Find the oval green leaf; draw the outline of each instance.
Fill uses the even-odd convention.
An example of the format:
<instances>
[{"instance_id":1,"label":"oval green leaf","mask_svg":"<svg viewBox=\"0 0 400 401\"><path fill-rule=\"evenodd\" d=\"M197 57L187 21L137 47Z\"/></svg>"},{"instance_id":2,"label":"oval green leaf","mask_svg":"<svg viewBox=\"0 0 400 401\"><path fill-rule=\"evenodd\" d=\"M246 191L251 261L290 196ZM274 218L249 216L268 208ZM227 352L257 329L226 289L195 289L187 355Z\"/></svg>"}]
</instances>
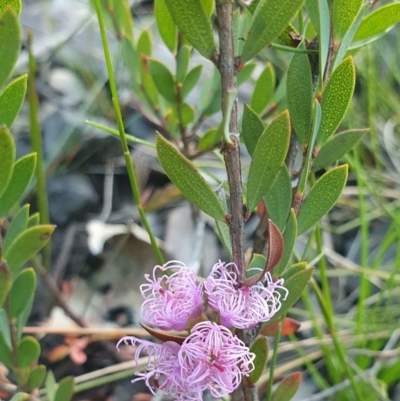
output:
<instances>
[{"instance_id":1,"label":"oval green leaf","mask_svg":"<svg viewBox=\"0 0 400 401\"><path fill-rule=\"evenodd\" d=\"M4 91L0 96L0 125L5 125L10 128L12 125L22 106L25 96L27 85L27 76L26 74L13 81L6 87Z\"/></svg>"},{"instance_id":2,"label":"oval green leaf","mask_svg":"<svg viewBox=\"0 0 400 401\"><path fill-rule=\"evenodd\" d=\"M259 139L265 128L265 126L263 122L256 112L249 107L246 103L243 110L242 127L242 131L241 133L247 149L251 157Z\"/></svg>"},{"instance_id":3,"label":"oval green leaf","mask_svg":"<svg viewBox=\"0 0 400 401\"><path fill-rule=\"evenodd\" d=\"M4 256L12 273L21 267L26 262L40 251L47 243L56 226L48 225L39 225L26 230L15 239L9 247Z\"/></svg>"},{"instance_id":4,"label":"oval green leaf","mask_svg":"<svg viewBox=\"0 0 400 401\"><path fill-rule=\"evenodd\" d=\"M148 59L148 65L150 74L157 89L160 94L167 100L174 105L176 103L176 99L175 84L174 79L171 73L167 67L159 61L152 59Z\"/></svg>"},{"instance_id":5,"label":"oval green leaf","mask_svg":"<svg viewBox=\"0 0 400 401\"><path fill-rule=\"evenodd\" d=\"M249 171L247 193L247 201L249 210L252 210L261 199L268 194L278 176L285 159L286 154L288 149L290 133L290 125L288 112L284 111L274 119L261 135L254 151Z\"/></svg>"},{"instance_id":6,"label":"oval green leaf","mask_svg":"<svg viewBox=\"0 0 400 401\"><path fill-rule=\"evenodd\" d=\"M400 3L396 2L396 3L386 5L376 10L372 13L367 16L361 23L353 39L354 42L367 39L380 34L384 32L394 25L400 21Z\"/></svg>"},{"instance_id":7,"label":"oval green leaf","mask_svg":"<svg viewBox=\"0 0 400 401\"><path fill-rule=\"evenodd\" d=\"M74 393L74 389L75 385L74 382L74 378L71 376L70 376L63 378L59 383L59 384L58 388L55 394L54 401L69 401L71 400Z\"/></svg>"},{"instance_id":8,"label":"oval green leaf","mask_svg":"<svg viewBox=\"0 0 400 401\"><path fill-rule=\"evenodd\" d=\"M187 126L195 119L195 114L194 110L191 106L186 103L184 103L180 105L179 110L179 118L182 125Z\"/></svg>"},{"instance_id":9,"label":"oval green leaf","mask_svg":"<svg viewBox=\"0 0 400 401\"><path fill-rule=\"evenodd\" d=\"M312 122L313 108L313 94L311 69L308 56L304 54L295 54L292 58L287 75L286 90L288 107L292 124L296 134L302 144L305 145L309 142Z\"/></svg>"},{"instance_id":10,"label":"oval green leaf","mask_svg":"<svg viewBox=\"0 0 400 401\"><path fill-rule=\"evenodd\" d=\"M27 228L28 221L29 217L29 204L22 207L17 213L14 217L9 226L5 235L3 245L3 252L6 253L8 248L15 238Z\"/></svg>"},{"instance_id":11,"label":"oval green leaf","mask_svg":"<svg viewBox=\"0 0 400 401\"><path fill-rule=\"evenodd\" d=\"M28 378L28 389L29 391L33 391L34 389L39 388L42 384L45 378L46 374L46 367L43 365L39 365L32 369L31 371Z\"/></svg>"},{"instance_id":12,"label":"oval green leaf","mask_svg":"<svg viewBox=\"0 0 400 401\"><path fill-rule=\"evenodd\" d=\"M317 171L330 165L340 159L356 145L361 139L370 129L357 129L353 130L345 131L333 136L322 146L313 162L312 167L312 171Z\"/></svg>"},{"instance_id":13,"label":"oval green leaf","mask_svg":"<svg viewBox=\"0 0 400 401\"><path fill-rule=\"evenodd\" d=\"M216 49L213 34L213 30L211 24L210 19L207 15L201 0L191 0L189 4L186 0L165 0L165 3L176 25L188 41L206 58L210 59Z\"/></svg>"},{"instance_id":14,"label":"oval green leaf","mask_svg":"<svg viewBox=\"0 0 400 401\"><path fill-rule=\"evenodd\" d=\"M10 309L10 318L17 318L19 314L23 311L26 306L33 298L35 292L36 284L36 276L34 271L32 268L28 268L20 272L13 284L9 295Z\"/></svg>"},{"instance_id":15,"label":"oval green leaf","mask_svg":"<svg viewBox=\"0 0 400 401\"><path fill-rule=\"evenodd\" d=\"M254 13L249 33L243 48L242 58L246 62L255 56L281 34L295 16L300 9L304 2L304 0L261 0Z\"/></svg>"},{"instance_id":16,"label":"oval green leaf","mask_svg":"<svg viewBox=\"0 0 400 401\"><path fill-rule=\"evenodd\" d=\"M20 199L23 195L34 173L36 164L36 154L32 153L21 158L15 163L12 175L10 182L5 191L0 198L0 218L6 216L9 211Z\"/></svg>"},{"instance_id":17,"label":"oval green leaf","mask_svg":"<svg viewBox=\"0 0 400 401\"><path fill-rule=\"evenodd\" d=\"M192 163L186 158L174 147L158 133L156 141L157 152L160 163L166 174L187 199L205 213L218 220L225 221L225 213L215 193L205 180L196 169Z\"/></svg>"},{"instance_id":18,"label":"oval green leaf","mask_svg":"<svg viewBox=\"0 0 400 401\"><path fill-rule=\"evenodd\" d=\"M19 23L16 12L10 7L6 7L4 12L0 16L0 58L1 62L0 75L0 91L6 83L10 75L17 60L21 47L21 35Z\"/></svg>"},{"instance_id":19,"label":"oval green leaf","mask_svg":"<svg viewBox=\"0 0 400 401\"><path fill-rule=\"evenodd\" d=\"M28 367L37 361L40 355L40 346L37 340L34 337L28 336L22 339L18 346L17 353L17 358L19 367L24 368Z\"/></svg>"},{"instance_id":20,"label":"oval green leaf","mask_svg":"<svg viewBox=\"0 0 400 401\"><path fill-rule=\"evenodd\" d=\"M211 148L221 142L221 133L219 129L217 128L210 128L199 140L197 148L199 151Z\"/></svg>"},{"instance_id":21,"label":"oval green leaf","mask_svg":"<svg viewBox=\"0 0 400 401\"><path fill-rule=\"evenodd\" d=\"M284 378L278 385L271 397L271 401L289 401L293 398L297 391L300 386L302 380L302 376L301 372L293 372Z\"/></svg>"},{"instance_id":22,"label":"oval green leaf","mask_svg":"<svg viewBox=\"0 0 400 401\"><path fill-rule=\"evenodd\" d=\"M152 46L150 34L148 30L144 29L140 35L140 36L137 43L137 51L139 54L143 54L150 57L152 53Z\"/></svg>"},{"instance_id":23,"label":"oval green leaf","mask_svg":"<svg viewBox=\"0 0 400 401\"><path fill-rule=\"evenodd\" d=\"M275 86L275 73L271 63L268 63L257 80L254 89L250 104L252 109L259 114L266 108L271 99L274 92Z\"/></svg>"},{"instance_id":24,"label":"oval green leaf","mask_svg":"<svg viewBox=\"0 0 400 401\"><path fill-rule=\"evenodd\" d=\"M0 14L6 9L4 8L10 5L17 15L19 15L21 10L21 0L0 0Z\"/></svg>"},{"instance_id":25,"label":"oval green leaf","mask_svg":"<svg viewBox=\"0 0 400 401\"><path fill-rule=\"evenodd\" d=\"M181 91L182 100L184 100L186 97L196 85L200 77L202 69L202 65L199 65L190 70L190 71L187 75L182 86Z\"/></svg>"},{"instance_id":26,"label":"oval green leaf","mask_svg":"<svg viewBox=\"0 0 400 401\"><path fill-rule=\"evenodd\" d=\"M330 17L329 6L326 0L306 0L306 6L309 17L318 35L319 57L319 70L320 80L324 75L325 69L330 46Z\"/></svg>"},{"instance_id":27,"label":"oval green leaf","mask_svg":"<svg viewBox=\"0 0 400 401\"><path fill-rule=\"evenodd\" d=\"M190 58L191 53L190 48L189 46L185 45L179 49L178 55L176 61L176 81L182 85L186 77Z\"/></svg>"},{"instance_id":28,"label":"oval green leaf","mask_svg":"<svg viewBox=\"0 0 400 401\"><path fill-rule=\"evenodd\" d=\"M284 247L282 256L280 260L273 270L273 277L280 277L287 265L290 259L294 245L297 235L297 222L295 213L292 208L290 211L289 217L286 223L285 229L283 232Z\"/></svg>"},{"instance_id":29,"label":"oval green leaf","mask_svg":"<svg viewBox=\"0 0 400 401\"><path fill-rule=\"evenodd\" d=\"M335 0L333 4L333 26L334 34L336 38L342 38L354 23L361 9L364 0Z\"/></svg>"},{"instance_id":30,"label":"oval green leaf","mask_svg":"<svg viewBox=\"0 0 400 401\"><path fill-rule=\"evenodd\" d=\"M348 57L343 60L332 74L324 91L322 96L321 105L322 116L317 140L317 144L321 146L324 143L335 133L346 113L353 95L355 84L355 67L352 57Z\"/></svg>"},{"instance_id":31,"label":"oval green leaf","mask_svg":"<svg viewBox=\"0 0 400 401\"><path fill-rule=\"evenodd\" d=\"M27 226L28 228L36 226L40 224L40 216L39 212L37 212L30 216L30 217L28 221L28 225Z\"/></svg>"},{"instance_id":32,"label":"oval green leaf","mask_svg":"<svg viewBox=\"0 0 400 401\"><path fill-rule=\"evenodd\" d=\"M229 256L232 258L232 249L231 242L230 233L228 225L224 222L215 219L217 230L218 236ZM217 189L216 194L225 214L228 214L228 211L226 201L225 191L223 185L222 185Z\"/></svg>"},{"instance_id":33,"label":"oval green leaf","mask_svg":"<svg viewBox=\"0 0 400 401\"><path fill-rule=\"evenodd\" d=\"M250 351L255 354L254 365L254 370L250 373L249 378L250 383L255 384L259 380L266 368L267 363L268 359L269 346L268 341L266 337L261 335L257 337L251 346Z\"/></svg>"},{"instance_id":34,"label":"oval green leaf","mask_svg":"<svg viewBox=\"0 0 400 401\"><path fill-rule=\"evenodd\" d=\"M239 86L245 82L251 75L255 68L257 64L258 63L252 62L248 63L243 67L243 68L237 75L237 85Z\"/></svg>"},{"instance_id":35,"label":"oval green leaf","mask_svg":"<svg viewBox=\"0 0 400 401\"><path fill-rule=\"evenodd\" d=\"M12 280L11 273L7 265L7 264L2 261L0 261L0 307L1 309L8 295L12 285Z\"/></svg>"},{"instance_id":36,"label":"oval green leaf","mask_svg":"<svg viewBox=\"0 0 400 401\"><path fill-rule=\"evenodd\" d=\"M13 174L14 163L15 155L15 146L13 138L9 130L5 127L0 127L0 158L1 162L0 175L0 199L3 194L6 190Z\"/></svg>"},{"instance_id":37,"label":"oval green leaf","mask_svg":"<svg viewBox=\"0 0 400 401\"><path fill-rule=\"evenodd\" d=\"M313 186L303 201L300 207L297 218L298 224L298 236L309 229L321 219L326 214L330 211L337 201L347 181L348 167L346 164L327 171Z\"/></svg>"},{"instance_id":38,"label":"oval green leaf","mask_svg":"<svg viewBox=\"0 0 400 401\"><path fill-rule=\"evenodd\" d=\"M288 294L285 300L285 293L282 289L277 291L281 294L281 307L271 320L271 322L281 317L286 315L289 310L298 299L310 280L314 269L310 268L308 269L302 270L295 273L285 280L283 286L288 290Z\"/></svg>"},{"instance_id":39,"label":"oval green leaf","mask_svg":"<svg viewBox=\"0 0 400 401\"><path fill-rule=\"evenodd\" d=\"M279 229L282 233L285 227L288 217L292 200L292 189L290 177L287 167L283 165L276 180L271 189L264 198L269 217Z\"/></svg>"},{"instance_id":40,"label":"oval green leaf","mask_svg":"<svg viewBox=\"0 0 400 401\"><path fill-rule=\"evenodd\" d=\"M157 26L161 37L164 42L170 51L174 52L177 42L177 31L176 26L168 9L165 3L165 0L155 0L154 5L154 13Z\"/></svg>"}]
</instances>

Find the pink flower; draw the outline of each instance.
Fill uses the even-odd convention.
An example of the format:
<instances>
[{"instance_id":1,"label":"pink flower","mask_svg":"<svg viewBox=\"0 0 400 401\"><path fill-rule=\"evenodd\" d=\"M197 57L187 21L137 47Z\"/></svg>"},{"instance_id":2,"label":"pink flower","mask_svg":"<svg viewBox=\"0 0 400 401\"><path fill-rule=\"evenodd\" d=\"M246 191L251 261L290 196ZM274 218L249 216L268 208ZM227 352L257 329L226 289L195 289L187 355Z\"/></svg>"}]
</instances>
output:
<instances>
[{"instance_id":1,"label":"pink flower","mask_svg":"<svg viewBox=\"0 0 400 401\"><path fill-rule=\"evenodd\" d=\"M177 343L170 341L160 344L156 344L145 340L141 340L134 337L124 337L116 345L118 350L121 342L128 343L133 346L136 346L135 357L137 371L135 375L139 376L131 382L133 383L137 381L144 380L146 384L154 395L156 389L160 389L170 396L175 398L178 401L201 401L201 391L192 390L186 381L186 377L180 365L178 355L181 347ZM147 363L147 371L143 373L139 371L140 367L139 358L142 352L146 353L148 358Z\"/></svg>"},{"instance_id":2,"label":"pink flower","mask_svg":"<svg viewBox=\"0 0 400 401\"><path fill-rule=\"evenodd\" d=\"M129 343L133 346L137 347L135 351L135 359L137 370L137 377L132 383L143 379L154 395L157 388L179 401L202 401L202 391L209 390L214 397L223 397L235 390L239 385L243 376L247 376L254 368L253 362L255 355L249 352L249 348L227 328L208 321L196 324L193 328L191 333L185 340L182 345L169 341L162 344L156 344L133 337L125 337L118 342L117 349L121 342ZM144 374L140 372L139 356L143 352L147 354L147 370Z\"/></svg>"},{"instance_id":3,"label":"pink flower","mask_svg":"<svg viewBox=\"0 0 400 401\"><path fill-rule=\"evenodd\" d=\"M280 279L274 282L270 273L266 273L265 278L265 284L260 282L251 287L239 286L238 279L238 269L236 265L232 263L226 265L221 261L215 264L204 285L206 294L208 295L208 303L211 308L220 314L220 323L228 328L233 327L241 329L249 329L255 326L259 323L269 321L281 307L281 293L277 290L284 290L286 299L288 293L287 289L283 286L284 279Z\"/></svg>"},{"instance_id":4,"label":"pink flower","mask_svg":"<svg viewBox=\"0 0 400 401\"><path fill-rule=\"evenodd\" d=\"M179 359L182 369L186 376L186 380L192 389L199 391L208 389L213 397L223 397L232 392L238 387L243 376L247 376L254 368L253 362L255 355L249 352L249 348L228 329L225 327L207 321L196 324L193 328L191 333L186 339L182 345L179 354Z\"/></svg>"},{"instance_id":5,"label":"pink flower","mask_svg":"<svg viewBox=\"0 0 400 401\"><path fill-rule=\"evenodd\" d=\"M148 282L140 287L144 302L141 309L141 316L146 323L155 325L164 330L183 330L187 328L189 320L200 316L202 311L202 292L203 286L196 283L196 274L187 267L184 263L177 261L171 261L164 265L154 267L153 276L151 280L148 274L144 276ZM158 269L163 273L166 271L172 271L171 275L164 274L160 277L156 277ZM178 269L175 273L172 269Z\"/></svg>"}]
</instances>

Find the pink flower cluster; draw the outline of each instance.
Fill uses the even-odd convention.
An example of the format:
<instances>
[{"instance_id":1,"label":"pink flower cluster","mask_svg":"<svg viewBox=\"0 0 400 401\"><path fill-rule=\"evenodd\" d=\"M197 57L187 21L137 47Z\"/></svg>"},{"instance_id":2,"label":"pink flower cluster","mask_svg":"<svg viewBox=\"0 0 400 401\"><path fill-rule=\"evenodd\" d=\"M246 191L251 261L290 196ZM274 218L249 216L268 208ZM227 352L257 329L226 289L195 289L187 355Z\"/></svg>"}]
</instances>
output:
<instances>
[{"instance_id":1,"label":"pink flower cluster","mask_svg":"<svg viewBox=\"0 0 400 401\"><path fill-rule=\"evenodd\" d=\"M144 380L153 393L155 389L160 389L177 400L202 401L202 392L208 389L214 397L224 397L236 389L239 385L243 375L248 375L254 368L253 362L255 355L227 328L208 321L196 324L193 328L191 333L184 341L182 345L169 341L160 344L156 344L133 337L125 337L118 343L117 348L121 342L128 342L137 348L135 355L136 364L139 364L138 357L144 350L148 356L147 369L146 373L138 373L138 378L132 381Z\"/></svg>"},{"instance_id":2,"label":"pink flower cluster","mask_svg":"<svg viewBox=\"0 0 400 401\"><path fill-rule=\"evenodd\" d=\"M172 341L157 344L132 337L125 337L118 344L125 342L137 347L135 353L136 366L139 370L139 356L143 353L147 355L147 372L137 374L138 378L133 381L144 380L151 390L160 389L179 401L202 401L202 392L207 390L215 397L223 397L234 391L239 385L243 376L247 376L254 368L253 361L255 356L234 333L233 329L248 329L268 320L281 308L281 295L287 296L288 292L283 285L283 278L274 282L270 274L266 273L264 281L250 287L241 286L238 281L239 273L235 263L226 264L220 261L215 265L204 283L197 283L197 275L181 262L173 261L161 266L156 266L153 272L153 277L145 276L147 282L141 286L141 293L144 299L141 311L141 315L144 321L163 330L189 330L190 334L186 337L181 345ZM219 324L205 320L202 309L207 305L219 315ZM204 306L204 297L207 301Z\"/></svg>"}]
</instances>

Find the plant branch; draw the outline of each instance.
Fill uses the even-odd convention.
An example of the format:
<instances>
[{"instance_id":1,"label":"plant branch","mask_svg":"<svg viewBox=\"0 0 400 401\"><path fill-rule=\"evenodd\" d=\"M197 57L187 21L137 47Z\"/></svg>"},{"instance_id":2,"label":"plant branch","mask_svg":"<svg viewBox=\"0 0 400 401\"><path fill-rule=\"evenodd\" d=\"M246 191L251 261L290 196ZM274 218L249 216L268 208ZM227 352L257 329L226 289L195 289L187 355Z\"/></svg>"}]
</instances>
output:
<instances>
[{"instance_id":1,"label":"plant branch","mask_svg":"<svg viewBox=\"0 0 400 401\"><path fill-rule=\"evenodd\" d=\"M244 218L244 208L242 194L241 164L240 157L239 137L237 119L237 100L235 100L230 113L229 123L230 143L224 138L222 149L228 178L230 197L230 210L231 216L229 220L229 224L233 261L238 267L242 281L245 275L243 244ZM227 111L232 92L236 92L236 70L234 54L234 50L232 26L232 20L233 4L231 0L216 1L216 6L220 44L220 50L219 59L217 64L221 75L221 84L222 88L221 99L221 109Z\"/></svg>"}]
</instances>

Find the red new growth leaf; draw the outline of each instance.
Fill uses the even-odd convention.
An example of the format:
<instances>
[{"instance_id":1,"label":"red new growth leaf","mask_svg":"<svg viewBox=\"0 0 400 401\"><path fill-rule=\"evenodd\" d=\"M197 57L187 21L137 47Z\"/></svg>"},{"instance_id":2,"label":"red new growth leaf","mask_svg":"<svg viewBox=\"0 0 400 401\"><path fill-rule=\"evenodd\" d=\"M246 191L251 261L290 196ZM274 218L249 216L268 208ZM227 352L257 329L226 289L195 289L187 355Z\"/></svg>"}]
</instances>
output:
<instances>
[{"instance_id":1,"label":"red new growth leaf","mask_svg":"<svg viewBox=\"0 0 400 401\"><path fill-rule=\"evenodd\" d=\"M184 341L185 337L168 333L168 332L152 328L143 323L139 324L150 334L155 338L159 340L164 342L168 341L172 341L181 345Z\"/></svg>"},{"instance_id":2,"label":"red new growth leaf","mask_svg":"<svg viewBox=\"0 0 400 401\"><path fill-rule=\"evenodd\" d=\"M282 324L281 333L282 336L286 336L294 333L297 332L301 325L300 322L299 322L294 319L286 317L283 322ZM277 320L273 322L262 328L261 332L259 333L265 336L275 336L277 333L279 324L279 320Z\"/></svg>"},{"instance_id":3,"label":"red new growth leaf","mask_svg":"<svg viewBox=\"0 0 400 401\"><path fill-rule=\"evenodd\" d=\"M278 263L282 256L284 247L284 243L283 238L279 230L275 224L270 220L268 220L268 255L266 264L263 271L249 278L243 282L243 285L249 287L254 285L258 282L263 279L265 273L270 272Z\"/></svg>"}]
</instances>

